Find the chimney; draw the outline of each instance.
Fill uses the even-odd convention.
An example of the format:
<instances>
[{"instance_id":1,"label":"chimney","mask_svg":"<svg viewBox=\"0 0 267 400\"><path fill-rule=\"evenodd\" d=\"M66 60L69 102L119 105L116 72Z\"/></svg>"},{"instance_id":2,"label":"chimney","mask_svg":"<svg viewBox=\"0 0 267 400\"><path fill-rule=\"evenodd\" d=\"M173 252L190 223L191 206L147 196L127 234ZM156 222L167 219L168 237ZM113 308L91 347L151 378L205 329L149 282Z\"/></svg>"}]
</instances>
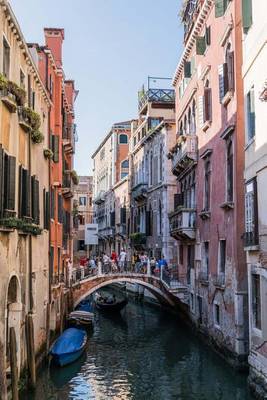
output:
<instances>
[{"instance_id":1,"label":"chimney","mask_svg":"<svg viewBox=\"0 0 267 400\"><path fill-rule=\"evenodd\" d=\"M56 28L44 28L45 39L46 45L51 51L56 62L57 67L61 67L62 65L62 47L64 39L64 29Z\"/></svg>"}]
</instances>

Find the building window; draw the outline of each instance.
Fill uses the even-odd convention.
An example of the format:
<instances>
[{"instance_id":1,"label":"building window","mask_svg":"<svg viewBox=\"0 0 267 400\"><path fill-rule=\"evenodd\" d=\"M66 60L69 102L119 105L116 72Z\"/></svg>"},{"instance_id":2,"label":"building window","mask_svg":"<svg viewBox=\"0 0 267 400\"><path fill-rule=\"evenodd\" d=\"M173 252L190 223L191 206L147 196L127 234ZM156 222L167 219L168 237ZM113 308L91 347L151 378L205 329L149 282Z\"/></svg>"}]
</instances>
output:
<instances>
[{"instance_id":1,"label":"building window","mask_svg":"<svg viewBox=\"0 0 267 400\"><path fill-rule=\"evenodd\" d=\"M3 39L3 75L7 78L9 78L10 68L10 47L6 39L4 37Z\"/></svg>"},{"instance_id":2,"label":"building window","mask_svg":"<svg viewBox=\"0 0 267 400\"><path fill-rule=\"evenodd\" d=\"M121 162L121 179L126 178L124 177L128 176L129 170L129 161L128 159Z\"/></svg>"},{"instance_id":3,"label":"building window","mask_svg":"<svg viewBox=\"0 0 267 400\"><path fill-rule=\"evenodd\" d=\"M86 206L86 198L84 195L83 197L79 197L79 206Z\"/></svg>"},{"instance_id":4,"label":"building window","mask_svg":"<svg viewBox=\"0 0 267 400\"><path fill-rule=\"evenodd\" d=\"M119 143L122 144L128 144L128 136L125 134L120 134L119 137Z\"/></svg>"},{"instance_id":5,"label":"building window","mask_svg":"<svg viewBox=\"0 0 267 400\"><path fill-rule=\"evenodd\" d=\"M194 300L194 294L192 293L190 293L190 304L191 310L193 313L195 309Z\"/></svg>"},{"instance_id":6,"label":"building window","mask_svg":"<svg viewBox=\"0 0 267 400\"><path fill-rule=\"evenodd\" d=\"M219 240L219 274L225 274L226 258L226 241L224 238L223 240Z\"/></svg>"},{"instance_id":7,"label":"building window","mask_svg":"<svg viewBox=\"0 0 267 400\"><path fill-rule=\"evenodd\" d=\"M24 72L20 69L20 87L24 89L25 89L25 85L26 79Z\"/></svg>"},{"instance_id":8,"label":"building window","mask_svg":"<svg viewBox=\"0 0 267 400\"><path fill-rule=\"evenodd\" d=\"M233 145L232 141L229 141L227 145L227 201L229 202L233 202L233 181L234 175L233 170L234 166L233 161Z\"/></svg>"},{"instance_id":9,"label":"building window","mask_svg":"<svg viewBox=\"0 0 267 400\"><path fill-rule=\"evenodd\" d=\"M258 215L257 192L257 182L255 178L247 183L246 182L245 191L245 227L246 231L244 237L245 247L249 246L258 245Z\"/></svg>"},{"instance_id":10,"label":"building window","mask_svg":"<svg viewBox=\"0 0 267 400\"><path fill-rule=\"evenodd\" d=\"M215 302L214 307L214 321L215 325L219 327L220 325L220 308L219 304L216 304Z\"/></svg>"},{"instance_id":11,"label":"building window","mask_svg":"<svg viewBox=\"0 0 267 400\"><path fill-rule=\"evenodd\" d=\"M191 126L191 132L189 133L194 134L196 133L196 105L195 100L193 100L192 107L192 116L191 121L192 119Z\"/></svg>"},{"instance_id":12,"label":"building window","mask_svg":"<svg viewBox=\"0 0 267 400\"><path fill-rule=\"evenodd\" d=\"M158 233L160 236L162 233L162 205L160 199L159 202L159 212L158 216L159 220L158 218L159 222Z\"/></svg>"},{"instance_id":13,"label":"building window","mask_svg":"<svg viewBox=\"0 0 267 400\"><path fill-rule=\"evenodd\" d=\"M206 275L208 278L209 272L209 241L208 243L207 241L203 243L203 271Z\"/></svg>"},{"instance_id":14,"label":"building window","mask_svg":"<svg viewBox=\"0 0 267 400\"><path fill-rule=\"evenodd\" d=\"M149 181L150 185L153 185L153 154L151 150L150 157L150 183Z\"/></svg>"},{"instance_id":15,"label":"building window","mask_svg":"<svg viewBox=\"0 0 267 400\"><path fill-rule=\"evenodd\" d=\"M183 265L184 261L183 254L183 249L184 249L183 245L179 245L179 264L182 265Z\"/></svg>"},{"instance_id":16,"label":"building window","mask_svg":"<svg viewBox=\"0 0 267 400\"><path fill-rule=\"evenodd\" d=\"M85 249L85 244L84 240L79 240L78 243L78 250L80 251L84 251Z\"/></svg>"},{"instance_id":17,"label":"building window","mask_svg":"<svg viewBox=\"0 0 267 400\"><path fill-rule=\"evenodd\" d=\"M211 163L209 159L205 161L205 167L204 186L204 209L205 211L209 211L210 209L210 200L211 182Z\"/></svg>"},{"instance_id":18,"label":"building window","mask_svg":"<svg viewBox=\"0 0 267 400\"><path fill-rule=\"evenodd\" d=\"M163 146L161 143L160 147L159 158L159 179L161 183L163 179Z\"/></svg>"},{"instance_id":19,"label":"building window","mask_svg":"<svg viewBox=\"0 0 267 400\"><path fill-rule=\"evenodd\" d=\"M252 24L252 0L243 0L242 3L242 15L243 29L244 33L247 33Z\"/></svg>"},{"instance_id":20,"label":"building window","mask_svg":"<svg viewBox=\"0 0 267 400\"><path fill-rule=\"evenodd\" d=\"M261 329L261 299L260 280L260 276L255 274L252 274L252 301L253 321L253 326L258 329Z\"/></svg>"},{"instance_id":21,"label":"building window","mask_svg":"<svg viewBox=\"0 0 267 400\"><path fill-rule=\"evenodd\" d=\"M248 142L254 138L255 134L255 104L254 85L247 94L246 97L246 120L247 136Z\"/></svg>"},{"instance_id":22,"label":"building window","mask_svg":"<svg viewBox=\"0 0 267 400\"><path fill-rule=\"evenodd\" d=\"M198 313L199 322L201 325L203 321L202 317L203 313L202 298L201 296L197 296Z\"/></svg>"},{"instance_id":23,"label":"building window","mask_svg":"<svg viewBox=\"0 0 267 400\"><path fill-rule=\"evenodd\" d=\"M212 121L212 94L209 82L207 79L204 89L204 101L203 110L204 122Z\"/></svg>"}]
</instances>

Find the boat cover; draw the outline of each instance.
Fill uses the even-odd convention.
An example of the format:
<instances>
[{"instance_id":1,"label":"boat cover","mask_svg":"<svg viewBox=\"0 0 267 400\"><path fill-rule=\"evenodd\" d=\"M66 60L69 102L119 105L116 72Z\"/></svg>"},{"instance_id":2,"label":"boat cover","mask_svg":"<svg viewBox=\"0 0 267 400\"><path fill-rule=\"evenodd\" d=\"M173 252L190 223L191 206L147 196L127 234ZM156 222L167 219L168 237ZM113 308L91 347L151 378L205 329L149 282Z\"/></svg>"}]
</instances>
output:
<instances>
[{"instance_id":1,"label":"boat cover","mask_svg":"<svg viewBox=\"0 0 267 400\"><path fill-rule=\"evenodd\" d=\"M51 352L53 354L62 354L71 353L79 350L83 345L86 339L87 335L85 331L80 329L72 328L68 328L70 329L65 330L62 334L56 341L52 347Z\"/></svg>"}]
</instances>

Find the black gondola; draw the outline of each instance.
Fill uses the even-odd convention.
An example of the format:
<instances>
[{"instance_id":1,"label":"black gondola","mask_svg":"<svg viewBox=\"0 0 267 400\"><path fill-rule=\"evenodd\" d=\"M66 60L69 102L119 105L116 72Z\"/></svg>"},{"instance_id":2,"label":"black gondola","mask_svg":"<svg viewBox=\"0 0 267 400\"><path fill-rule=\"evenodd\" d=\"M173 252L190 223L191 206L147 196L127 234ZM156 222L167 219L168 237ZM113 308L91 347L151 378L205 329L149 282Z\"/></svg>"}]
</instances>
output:
<instances>
[{"instance_id":1,"label":"black gondola","mask_svg":"<svg viewBox=\"0 0 267 400\"><path fill-rule=\"evenodd\" d=\"M96 299L96 306L99 310L107 312L119 312L127 305L128 301L128 299L126 298L122 300L118 300L110 302L106 301L101 297L98 299Z\"/></svg>"}]
</instances>

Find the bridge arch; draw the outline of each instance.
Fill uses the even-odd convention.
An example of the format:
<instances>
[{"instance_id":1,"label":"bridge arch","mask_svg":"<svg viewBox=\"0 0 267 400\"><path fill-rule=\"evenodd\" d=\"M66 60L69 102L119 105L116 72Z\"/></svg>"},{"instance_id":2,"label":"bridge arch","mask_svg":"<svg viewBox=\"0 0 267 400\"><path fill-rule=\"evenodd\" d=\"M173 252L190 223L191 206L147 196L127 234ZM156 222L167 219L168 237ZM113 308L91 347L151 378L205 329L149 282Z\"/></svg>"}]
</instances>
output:
<instances>
[{"instance_id":1,"label":"bridge arch","mask_svg":"<svg viewBox=\"0 0 267 400\"><path fill-rule=\"evenodd\" d=\"M84 299L98 290L113 283L126 282L134 284L138 284L144 287L150 291L157 299L161 303L172 307L176 305L173 297L159 278L147 276L134 276L117 275L113 275L107 275L97 276L86 279L73 287L73 302L75 307Z\"/></svg>"}]
</instances>

